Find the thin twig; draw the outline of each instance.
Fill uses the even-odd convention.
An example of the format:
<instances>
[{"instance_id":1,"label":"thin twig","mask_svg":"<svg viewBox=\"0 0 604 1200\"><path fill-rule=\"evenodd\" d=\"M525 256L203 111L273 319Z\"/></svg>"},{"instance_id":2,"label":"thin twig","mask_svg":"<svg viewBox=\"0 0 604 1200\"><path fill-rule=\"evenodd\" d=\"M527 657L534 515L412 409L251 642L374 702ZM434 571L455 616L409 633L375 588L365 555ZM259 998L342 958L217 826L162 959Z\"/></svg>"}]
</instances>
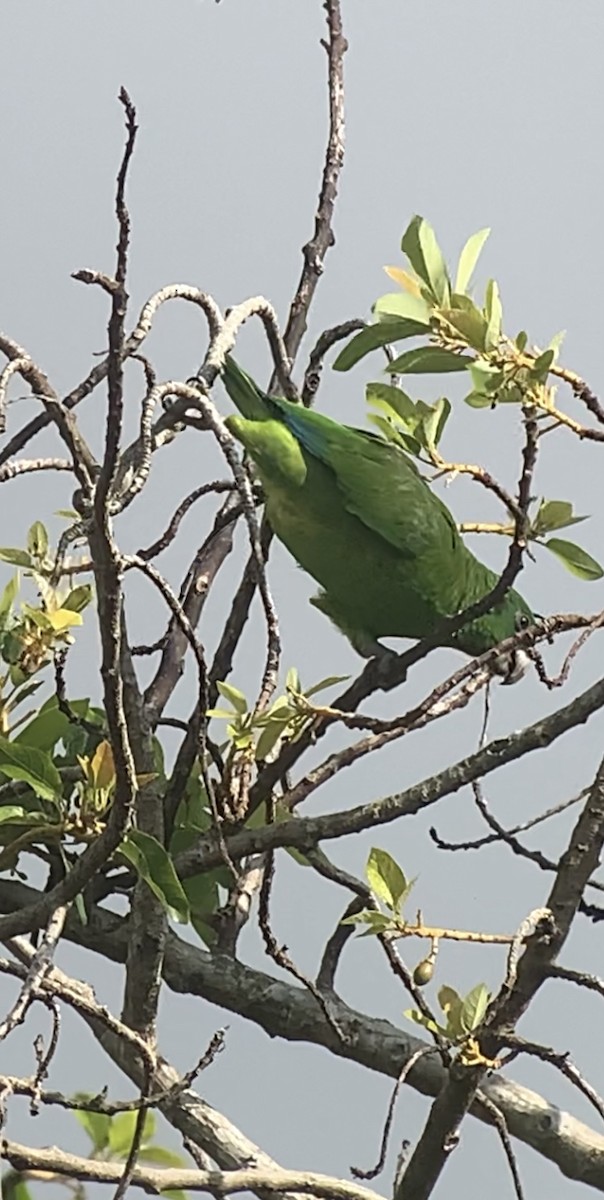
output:
<instances>
[{"instance_id":1,"label":"thin twig","mask_svg":"<svg viewBox=\"0 0 604 1200\"><path fill-rule=\"evenodd\" d=\"M320 384L324 357L333 346L353 333L366 327L366 322L361 319L351 319L326 330L321 334L310 353L304 376L301 397L302 402L305 407L310 407L314 401Z\"/></svg>"},{"instance_id":2,"label":"thin twig","mask_svg":"<svg viewBox=\"0 0 604 1200\"><path fill-rule=\"evenodd\" d=\"M64 926L67 914L67 906L61 906L53 912L44 931L38 947L32 955L24 981L17 1000L9 1013L0 1025L0 1041L4 1040L16 1026L22 1023L33 1000L39 992L43 981L52 964L52 957Z\"/></svg>"},{"instance_id":3,"label":"thin twig","mask_svg":"<svg viewBox=\"0 0 604 1200\"><path fill-rule=\"evenodd\" d=\"M274 855L269 853L265 856L263 877L260 885L258 920L267 953L275 963L290 974L306 987L318 1003L328 1024L340 1042L346 1042L346 1037L331 1010L328 1000L313 981L298 968L289 955L285 947L279 945L272 931L270 920L270 898L274 872Z\"/></svg>"},{"instance_id":4,"label":"thin twig","mask_svg":"<svg viewBox=\"0 0 604 1200\"><path fill-rule=\"evenodd\" d=\"M174 539L185 515L197 500L210 493L218 494L226 492L232 492L235 488L234 482L226 480L219 480L201 485L192 491L180 504L175 511L167 527L161 536L147 548L138 550L138 556L147 561L151 560L167 549Z\"/></svg>"},{"instance_id":5,"label":"thin twig","mask_svg":"<svg viewBox=\"0 0 604 1200\"><path fill-rule=\"evenodd\" d=\"M499 1136L511 1173L517 1200L525 1200L517 1162L505 1117L500 1108L486 1096L483 1090L479 1088L477 1097L490 1116Z\"/></svg>"},{"instance_id":6,"label":"thin twig","mask_svg":"<svg viewBox=\"0 0 604 1200\"><path fill-rule=\"evenodd\" d=\"M552 806L536 816L505 831L511 838L520 833L525 832L561 813L585 798L588 793L589 789L585 788L577 795ZM486 845L493 844L500 840L500 835L498 831L475 840L463 842L447 842L439 836L435 828L431 827L428 832L431 838L440 849L451 850L464 850L479 849Z\"/></svg>"},{"instance_id":7,"label":"thin twig","mask_svg":"<svg viewBox=\"0 0 604 1200\"><path fill-rule=\"evenodd\" d=\"M118 96L125 112L127 137L117 180L115 208L118 227L117 259L114 285L111 296L111 312L108 328L108 399L104 455L95 491L95 508L97 523L104 511L117 466L123 419L123 387L125 324L128 297L126 290L126 283L130 234L130 219L125 200L125 190L129 167L134 150L137 132L136 111L126 90L123 86Z\"/></svg>"},{"instance_id":8,"label":"thin twig","mask_svg":"<svg viewBox=\"0 0 604 1200\"><path fill-rule=\"evenodd\" d=\"M504 1061L510 1062L520 1054L526 1054L539 1059L552 1065L580 1091L604 1120L604 1100L589 1083L571 1060L568 1052L561 1052L554 1049L518 1036L514 1034L502 1035L502 1042L510 1048L513 1053Z\"/></svg>"},{"instance_id":9,"label":"thin twig","mask_svg":"<svg viewBox=\"0 0 604 1200\"><path fill-rule=\"evenodd\" d=\"M374 1167L366 1170L351 1166L350 1171L354 1178L366 1180L373 1179L383 1171L385 1164L391 1130L397 1101L400 1090L414 1066L421 1058L436 1052L436 1047L426 1046L415 1051L401 1069L393 1089L389 1103L383 1130L378 1160Z\"/></svg>"}]
</instances>

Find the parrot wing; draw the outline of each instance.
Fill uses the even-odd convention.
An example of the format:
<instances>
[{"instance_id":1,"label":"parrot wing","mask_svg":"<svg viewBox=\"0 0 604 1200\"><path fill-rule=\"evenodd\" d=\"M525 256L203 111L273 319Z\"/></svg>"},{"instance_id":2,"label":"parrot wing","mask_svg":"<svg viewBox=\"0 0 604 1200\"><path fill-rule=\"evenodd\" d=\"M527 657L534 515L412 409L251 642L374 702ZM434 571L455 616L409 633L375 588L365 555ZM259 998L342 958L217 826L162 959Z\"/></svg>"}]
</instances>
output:
<instances>
[{"instance_id":1,"label":"parrot wing","mask_svg":"<svg viewBox=\"0 0 604 1200\"><path fill-rule=\"evenodd\" d=\"M459 551L469 553L462 542L452 515L423 479L412 461L403 451L369 432L340 425L324 415L280 399L267 401L273 409L278 409L281 419L308 453L318 459L333 472L346 509L408 558L417 558L429 551L431 558L435 551L446 557Z\"/></svg>"}]
</instances>

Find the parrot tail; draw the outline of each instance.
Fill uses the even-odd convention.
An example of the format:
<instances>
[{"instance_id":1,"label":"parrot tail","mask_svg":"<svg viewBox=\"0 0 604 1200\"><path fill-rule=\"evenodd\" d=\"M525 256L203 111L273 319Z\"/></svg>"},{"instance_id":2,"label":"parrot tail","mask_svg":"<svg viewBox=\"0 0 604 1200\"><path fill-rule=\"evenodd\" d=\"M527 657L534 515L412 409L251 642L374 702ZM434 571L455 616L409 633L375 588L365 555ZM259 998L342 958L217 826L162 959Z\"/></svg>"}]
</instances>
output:
<instances>
[{"instance_id":1,"label":"parrot tail","mask_svg":"<svg viewBox=\"0 0 604 1200\"><path fill-rule=\"evenodd\" d=\"M250 420L260 421L270 419L272 414L267 403L267 398L251 378L236 362L231 356L227 354L222 372L222 379L228 395L242 415Z\"/></svg>"}]
</instances>

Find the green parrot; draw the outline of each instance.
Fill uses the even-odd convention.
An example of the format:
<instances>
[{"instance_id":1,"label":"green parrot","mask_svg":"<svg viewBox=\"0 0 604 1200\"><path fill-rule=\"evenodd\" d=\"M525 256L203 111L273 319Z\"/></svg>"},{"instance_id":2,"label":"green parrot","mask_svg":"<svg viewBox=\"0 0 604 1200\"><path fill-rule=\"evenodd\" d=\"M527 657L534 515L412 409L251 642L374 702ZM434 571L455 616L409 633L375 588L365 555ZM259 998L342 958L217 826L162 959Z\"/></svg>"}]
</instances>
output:
<instances>
[{"instance_id":1,"label":"green parrot","mask_svg":"<svg viewBox=\"0 0 604 1200\"><path fill-rule=\"evenodd\" d=\"M231 357L227 357L222 376L228 395L242 415L227 418L226 425L252 458L265 493L266 512L273 530L299 564L320 584L322 591L311 602L334 622L363 657L387 654L377 640L381 637L428 638L442 621L468 607L491 591L499 577L473 555L461 538L451 513L421 476L412 460L404 451L374 433L344 426L320 413L281 398L267 397ZM495 608L439 642L475 657L536 620L528 604L512 589ZM510 683L522 677L528 661L525 652L518 651L499 660L495 669Z\"/></svg>"}]
</instances>

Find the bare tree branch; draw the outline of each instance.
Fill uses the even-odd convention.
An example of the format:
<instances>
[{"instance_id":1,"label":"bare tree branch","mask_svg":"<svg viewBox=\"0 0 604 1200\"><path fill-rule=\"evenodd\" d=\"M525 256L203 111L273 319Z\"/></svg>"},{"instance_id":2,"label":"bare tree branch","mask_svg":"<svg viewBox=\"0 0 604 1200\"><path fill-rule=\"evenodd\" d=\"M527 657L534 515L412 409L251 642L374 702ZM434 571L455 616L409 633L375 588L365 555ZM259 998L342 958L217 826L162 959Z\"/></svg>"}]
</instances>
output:
<instances>
[{"instance_id":1,"label":"bare tree branch","mask_svg":"<svg viewBox=\"0 0 604 1200\"><path fill-rule=\"evenodd\" d=\"M155 1194L168 1190L186 1190L207 1192L216 1197L250 1190L272 1194L287 1191L324 1197L328 1200L381 1200L377 1193L334 1177L308 1172L289 1171L278 1167L270 1168L254 1166L225 1172L170 1168L156 1168L137 1166L131 1175L131 1185ZM3 1153L10 1165L19 1172L40 1171L63 1177L101 1183L115 1183L119 1181L123 1168L118 1164L80 1157L57 1149L41 1150L4 1139Z\"/></svg>"},{"instance_id":2,"label":"bare tree branch","mask_svg":"<svg viewBox=\"0 0 604 1200\"><path fill-rule=\"evenodd\" d=\"M165 981L174 992L196 994L257 1024L271 1036L323 1046L339 1056L395 1079L410 1055L427 1044L384 1019L372 1018L351 1008L332 994L330 1000L334 1014L350 1041L341 1042L322 1016L315 1001L304 988L297 988L221 955L218 959L169 933L163 972ZM558 1166L564 1175L604 1192L604 1135L597 1133L532 1091L494 1072L480 1083L481 1091L502 1111L511 1134ZM115 961L123 962L128 941L124 919L97 908L91 924L84 929L79 922L68 919L65 937ZM416 1063L406 1081L426 1096L439 1096L447 1077L436 1055L426 1056ZM32 902L35 891L17 882L0 879L0 909L11 911ZM74 1000L92 1020L97 1011L83 998L91 992L80 984ZM469 1111L485 1123L492 1124L492 1119L478 1099ZM235 1160L217 1159L223 1168L239 1164L249 1157L247 1150ZM123 1046L125 1036L118 1021L112 1046ZM154 1077L154 1091L170 1086L166 1075L160 1080ZM201 1119L208 1117L208 1106L195 1098ZM139 1035L127 1030L135 1053L140 1041ZM106 1024L110 1015L101 1009L100 1015ZM56 988L56 967L49 983ZM184 1132L186 1126L173 1121ZM140 1083L140 1071L133 1080ZM143 1041L146 1055L151 1053Z\"/></svg>"}]
</instances>

